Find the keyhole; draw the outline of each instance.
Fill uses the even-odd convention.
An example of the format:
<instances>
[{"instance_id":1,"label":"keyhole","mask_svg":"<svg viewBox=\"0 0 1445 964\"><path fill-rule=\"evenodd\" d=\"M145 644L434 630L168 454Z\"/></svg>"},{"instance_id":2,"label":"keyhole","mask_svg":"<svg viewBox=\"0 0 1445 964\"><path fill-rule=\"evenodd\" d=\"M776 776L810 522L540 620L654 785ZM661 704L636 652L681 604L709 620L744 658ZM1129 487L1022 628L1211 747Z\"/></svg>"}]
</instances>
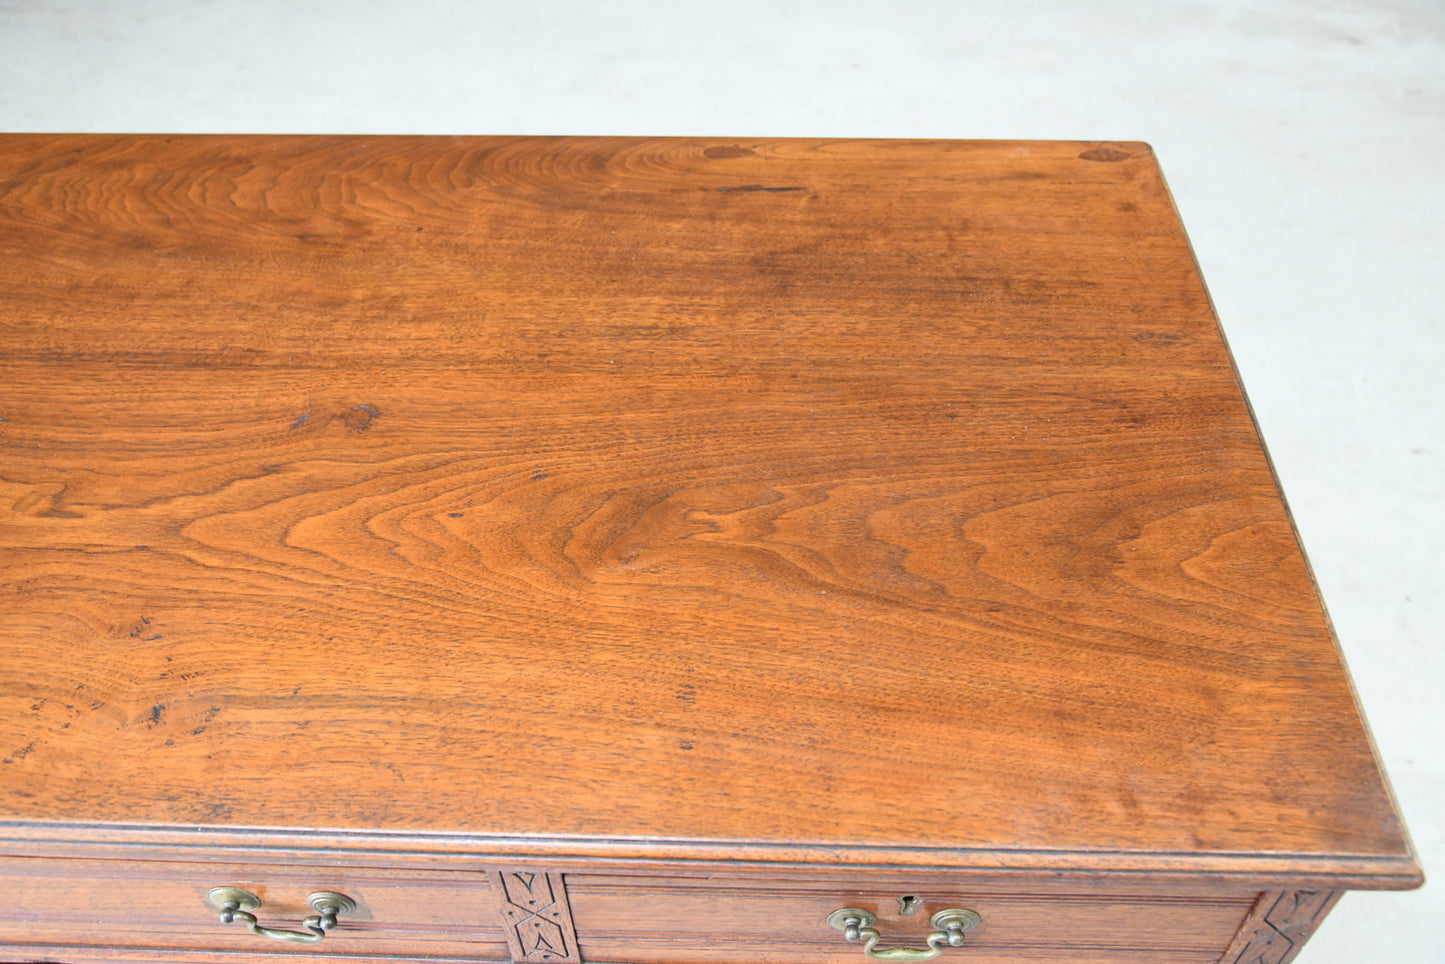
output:
<instances>
[{"instance_id":1,"label":"keyhole","mask_svg":"<svg viewBox=\"0 0 1445 964\"><path fill-rule=\"evenodd\" d=\"M900 916L912 916L917 914L922 903L921 898L915 895L907 895L898 898Z\"/></svg>"}]
</instances>

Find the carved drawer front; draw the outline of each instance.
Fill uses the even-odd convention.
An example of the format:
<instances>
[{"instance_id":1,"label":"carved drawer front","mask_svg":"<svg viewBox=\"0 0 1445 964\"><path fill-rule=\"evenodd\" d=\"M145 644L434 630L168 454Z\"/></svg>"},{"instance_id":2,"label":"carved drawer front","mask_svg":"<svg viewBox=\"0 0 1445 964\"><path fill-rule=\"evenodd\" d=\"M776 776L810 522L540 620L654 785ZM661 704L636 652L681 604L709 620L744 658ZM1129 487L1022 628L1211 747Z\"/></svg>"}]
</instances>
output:
<instances>
[{"instance_id":1,"label":"carved drawer front","mask_svg":"<svg viewBox=\"0 0 1445 964\"><path fill-rule=\"evenodd\" d=\"M213 863L0 858L0 960L50 960L213 961L227 964L382 957L392 960L510 961L510 955L486 873L478 872L396 870L293 865L273 866Z\"/></svg>"},{"instance_id":2,"label":"carved drawer front","mask_svg":"<svg viewBox=\"0 0 1445 964\"><path fill-rule=\"evenodd\" d=\"M1144 894L1088 895L943 888L853 887L807 883L632 878L568 874L567 886L582 955L587 962L628 962L632 964L700 964L704 962L806 962L810 964L862 964L871 957L900 963L938 958L939 963L1023 961L1080 964L1218 964L1260 895L1165 896ZM837 912L848 909L864 911L874 936L860 926L850 935Z\"/></svg>"}]
</instances>

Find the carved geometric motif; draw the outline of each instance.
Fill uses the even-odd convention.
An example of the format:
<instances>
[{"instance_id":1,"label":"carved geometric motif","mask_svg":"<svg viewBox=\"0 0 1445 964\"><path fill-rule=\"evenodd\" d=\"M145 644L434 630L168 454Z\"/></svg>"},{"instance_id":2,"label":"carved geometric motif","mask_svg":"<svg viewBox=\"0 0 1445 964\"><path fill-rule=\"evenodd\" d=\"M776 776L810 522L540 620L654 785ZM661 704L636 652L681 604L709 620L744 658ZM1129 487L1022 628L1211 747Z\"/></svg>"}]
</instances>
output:
<instances>
[{"instance_id":1,"label":"carved geometric motif","mask_svg":"<svg viewBox=\"0 0 1445 964\"><path fill-rule=\"evenodd\" d=\"M517 963L530 962L537 964L580 964L562 875L517 869L487 872L513 959Z\"/></svg>"},{"instance_id":2,"label":"carved geometric motif","mask_svg":"<svg viewBox=\"0 0 1445 964\"><path fill-rule=\"evenodd\" d=\"M1245 942L1234 955L1226 955L1227 964L1285 964L1292 960L1340 896L1340 892L1324 891L1296 891L1292 892L1269 892L1263 895L1234 945Z\"/></svg>"}]
</instances>

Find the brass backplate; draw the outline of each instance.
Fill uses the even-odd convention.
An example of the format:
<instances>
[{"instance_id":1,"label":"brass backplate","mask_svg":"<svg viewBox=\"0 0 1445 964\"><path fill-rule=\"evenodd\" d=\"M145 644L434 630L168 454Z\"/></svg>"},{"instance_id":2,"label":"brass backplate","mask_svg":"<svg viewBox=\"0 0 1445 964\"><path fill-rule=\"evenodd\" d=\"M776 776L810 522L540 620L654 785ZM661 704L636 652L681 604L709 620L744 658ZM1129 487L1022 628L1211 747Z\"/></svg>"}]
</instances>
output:
<instances>
[{"instance_id":1,"label":"brass backplate","mask_svg":"<svg viewBox=\"0 0 1445 964\"><path fill-rule=\"evenodd\" d=\"M831 913L827 919L827 924L837 930L842 931L846 929L848 920L857 920L860 927L870 927L875 924L877 919L875 915L865 910L854 908L843 908Z\"/></svg>"},{"instance_id":2,"label":"brass backplate","mask_svg":"<svg viewBox=\"0 0 1445 964\"><path fill-rule=\"evenodd\" d=\"M347 896L333 892L316 892L309 895L307 899L308 905L316 912L324 915L328 908L335 908L336 917L352 914L356 907L355 902Z\"/></svg>"},{"instance_id":3,"label":"brass backplate","mask_svg":"<svg viewBox=\"0 0 1445 964\"><path fill-rule=\"evenodd\" d=\"M218 887L210 890L207 895L207 900L219 909L224 909L227 904L234 904L237 909L249 912L258 909L261 905L261 901L256 895L236 887Z\"/></svg>"}]
</instances>

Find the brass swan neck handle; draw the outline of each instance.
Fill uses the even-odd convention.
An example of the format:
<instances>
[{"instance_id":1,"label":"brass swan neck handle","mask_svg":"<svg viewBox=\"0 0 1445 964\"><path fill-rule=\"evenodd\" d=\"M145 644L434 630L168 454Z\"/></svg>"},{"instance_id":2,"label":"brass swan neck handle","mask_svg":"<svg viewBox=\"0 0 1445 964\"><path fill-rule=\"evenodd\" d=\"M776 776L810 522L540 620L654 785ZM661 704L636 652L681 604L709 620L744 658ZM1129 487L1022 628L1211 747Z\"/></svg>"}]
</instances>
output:
<instances>
[{"instance_id":1,"label":"brass swan neck handle","mask_svg":"<svg viewBox=\"0 0 1445 964\"><path fill-rule=\"evenodd\" d=\"M261 926L252 911L259 909L262 901L254 894L236 887L217 887L208 892L206 900L219 910L219 918L222 923L241 922L251 933L290 943L319 943L337 923L337 918L355 910L355 902L344 895L332 892L314 892L307 899L307 903L316 914L301 920L304 931L290 930Z\"/></svg>"},{"instance_id":2,"label":"brass swan neck handle","mask_svg":"<svg viewBox=\"0 0 1445 964\"><path fill-rule=\"evenodd\" d=\"M926 948L897 947L880 950L876 947L883 937L874 926L877 921L876 916L870 912L856 908L843 908L829 915L826 922L835 929L842 931L849 942L864 942L863 952L869 959L907 964L930 960L938 956L945 946L957 947L963 945L965 932L978 926L981 922L980 915L969 909L950 909L939 911L932 916L931 925L936 929L926 937Z\"/></svg>"}]
</instances>

